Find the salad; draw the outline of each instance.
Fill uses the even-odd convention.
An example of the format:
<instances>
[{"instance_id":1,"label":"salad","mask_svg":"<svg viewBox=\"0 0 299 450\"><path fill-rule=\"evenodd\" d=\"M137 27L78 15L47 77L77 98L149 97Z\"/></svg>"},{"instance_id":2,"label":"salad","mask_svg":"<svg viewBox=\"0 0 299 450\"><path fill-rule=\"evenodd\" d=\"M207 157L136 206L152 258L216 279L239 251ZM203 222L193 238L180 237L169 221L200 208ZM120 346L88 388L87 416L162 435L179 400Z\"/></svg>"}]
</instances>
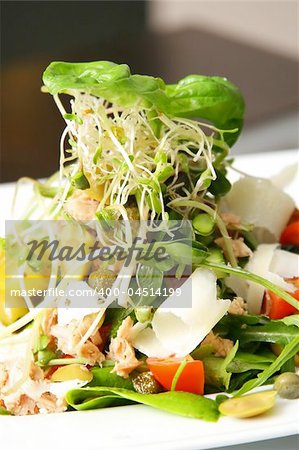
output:
<instances>
[{"instance_id":1,"label":"salad","mask_svg":"<svg viewBox=\"0 0 299 450\"><path fill-rule=\"evenodd\" d=\"M299 378L296 372L299 350L299 295L298 272L299 218L294 201L273 182L243 174L232 186L227 176L228 169L235 170L229 151L241 133L245 108L242 94L229 80L219 77L190 75L169 86L160 78L131 74L128 65L101 61L84 63L52 62L44 72L42 92L51 94L66 125L60 140L60 166L57 173L43 181L24 178L17 183L13 206L14 218L0 244L0 414L21 415L95 409L139 403L180 415L216 422L221 414L243 418L263 413L274 406L276 395L291 399L299 398ZM155 241L143 240L138 254L132 235L155 236ZM106 253L113 250L110 260L93 256L99 242ZM32 238L43 240L43 250L38 257L32 251ZM31 188L26 204L18 199L25 183ZM269 389L253 393L249 391L267 384ZM33 243L40 250L40 240ZM157 251L165 251L159 259ZM58 243L57 234L64 244Z\"/></svg>"}]
</instances>

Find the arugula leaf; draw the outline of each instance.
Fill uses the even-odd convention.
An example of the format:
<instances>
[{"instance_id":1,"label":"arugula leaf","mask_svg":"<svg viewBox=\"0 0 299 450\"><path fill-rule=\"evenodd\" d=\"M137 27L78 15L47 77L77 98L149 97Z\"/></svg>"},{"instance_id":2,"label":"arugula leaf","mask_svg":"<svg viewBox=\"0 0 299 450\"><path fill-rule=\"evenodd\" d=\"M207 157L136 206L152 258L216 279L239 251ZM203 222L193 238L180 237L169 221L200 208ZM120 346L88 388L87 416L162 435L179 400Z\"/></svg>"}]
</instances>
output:
<instances>
[{"instance_id":1,"label":"arugula leaf","mask_svg":"<svg viewBox=\"0 0 299 450\"><path fill-rule=\"evenodd\" d=\"M251 390L260 386L264 384L268 379L282 368L290 359L294 357L299 350L299 336L297 332L297 336L288 344L284 348L281 353L272 364L268 367L262 372L258 374L256 378L248 381L233 395L235 396L239 396L244 394Z\"/></svg>"},{"instance_id":2,"label":"arugula leaf","mask_svg":"<svg viewBox=\"0 0 299 450\"><path fill-rule=\"evenodd\" d=\"M119 65L108 61L97 61L84 63L53 62L48 66L43 75L43 81L49 92L53 95L60 93L72 94L72 90L82 90L105 99L120 106L132 106L138 102L139 105L169 116L200 118L208 121L218 128L226 131L224 139L230 146L236 141L242 129L244 112L244 101L239 89L225 78L200 75L190 75L182 79L176 84L166 86L162 79L143 75L132 75L128 66L124 64ZM159 128L155 119L155 127L157 133Z\"/></svg>"},{"instance_id":3,"label":"arugula leaf","mask_svg":"<svg viewBox=\"0 0 299 450\"><path fill-rule=\"evenodd\" d=\"M83 410L96 409L105 407L116 406L133 403L140 403L175 414L204 420L213 422L217 421L219 414L217 403L213 400L191 393L176 391L172 391L155 394L141 394L127 389L99 387L82 388L70 390L66 395L66 400L69 405L77 410Z\"/></svg>"},{"instance_id":4,"label":"arugula leaf","mask_svg":"<svg viewBox=\"0 0 299 450\"><path fill-rule=\"evenodd\" d=\"M205 384L216 387L220 389L228 389L231 377L231 373L228 369L229 364L231 363L235 356L238 349L238 342L236 342L234 346L225 358L218 357L214 356L208 356L203 359L205 374Z\"/></svg>"},{"instance_id":5,"label":"arugula leaf","mask_svg":"<svg viewBox=\"0 0 299 450\"><path fill-rule=\"evenodd\" d=\"M234 373L242 373L251 370L262 370L266 369L269 365L271 363L276 359L275 355L273 353L269 352L262 354L254 354L242 352L238 352L235 357L228 366L228 371Z\"/></svg>"},{"instance_id":6,"label":"arugula leaf","mask_svg":"<svg viewBox=\"0 0 299 450\"><path fill-rule=\"evenodd\" d=\"M298 335L298 328L295 326L288 326L281 322L277 321L271 321L264 325L250 326L246 326L234 329L231 329L231 339L239 339L241 344L245 344L249 342L263 342L274 343L282 345L285 345L291 342L294 337Z\"/></svg>"},{"instance_id":7,"label":"arugula leaf","mask_svg":"<svg viewBox=\"0 0 299 450\"><path fill-rule=\"evenodd\" d=\"M253 342L257 342L274 343L282 345L288 344L294 337L298 335L298 328L291 323L296 323L296 319L289 321L290 325L288 325L282 320L271 320L263 316L251 315L228 315L222 318L220 322L216 325L215 330L218 333L223 336L228 336L233 340L239 340L241 346Z\"/></svg>"},{"instance_id":8,"label":"arugula leaf","mask_svg":"<svg viewBox=\"0 0 299 450\"><path fill-rule=\"evenodd\" d=\"M260 371L254 370L248 370L250 371L243 372L239 374L234 374L233 372L231 379L229 388L227 392L231 393L239 389L243 386L245 382L256 377L259 372Z\"/></svg>"},{"instance_id":9,"label":"arugula leaf","mask_svg":"<svg viewBox=\"0 0 299 450\"><path fill-rule=\"evenodd\" d=\"M220 331L223 335L222 331L225 331L225 334L229 333L230 328L240 327L243 325L263 325L269 323L270 319L264 316L260 315L247 314L241 315L235 315L229 314L224 316L216 326L217 332Z\"/></svg>"}]
</instances>

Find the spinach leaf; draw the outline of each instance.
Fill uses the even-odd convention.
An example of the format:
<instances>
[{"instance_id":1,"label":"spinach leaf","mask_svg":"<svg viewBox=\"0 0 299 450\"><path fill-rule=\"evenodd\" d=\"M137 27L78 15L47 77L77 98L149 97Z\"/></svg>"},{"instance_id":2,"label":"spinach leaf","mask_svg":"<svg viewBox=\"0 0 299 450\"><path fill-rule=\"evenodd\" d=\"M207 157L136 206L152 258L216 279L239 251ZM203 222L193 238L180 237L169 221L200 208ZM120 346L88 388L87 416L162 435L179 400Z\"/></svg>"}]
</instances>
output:
<instances>
[{"instance_id":1,"label":"spinach leaf","mask_svg":"<svg viewBox=\"0 0 299 450\"><path fill-rule=\"evenodd\" d=\"M217 403L213 400L194 394L185 392L173 391L156 394L141 394L127 389L100 387L85 387L87 388L74 389L69 391L66 396L67 403L76 410L87 410L133 403L140 403L175 414L214 422L218 420L219 415Z\"/></svg>"},{"instance_id":2,"label":"spinach leaf","mask_svg":"<svg viewBox=\"0 0 299 450\"><path fill-rule=\"evenodd\" d=\"M299 350L299 336L297 332L296 338L295 336L292 341L285 346L281 353L272 364L268 367L262 372L258 374L256 378L248 381L233 395L235 396L239 396L244 394L251 390L260 386L267 382L268 379L282 368L290 359L294 357Z\"/></svg>"},{"instance_id":3,"label":"spinach leaf","mask_svg":"<svg viewBox=\"0 0 299 450\"><path fill-rule=\"evenodd\" d=\"M72 90L84 91L103 98L120 106L132 106L138 102L141 107L145 107L170 116L200 118L209 122L226 132L224 138L230 146L236 141L242 129L244 112L244 101L239 89L225 78L199 75L191 75L182 79L176 84L166 86L162 79L141 75L132 75L128 66L124 64L119 65L108 61L98 61L83 63L53 62L48 66L43 75L43 81L50 94L67 93L72 94Z\"/></svg>"},{"instance_id":4,"label":"spinach leaf","mask_svg":"<svg viewBox=\"0 0 299 450\"><path fill-rule=\"evenodd\" d=\"M226 194L231 188L231 184L224 174L222 170L215 169L216 177L216 179L212 181L208 189L209 192L216 197L222 196Z\"/></svg>"},{"instance_id":5,"label":"spinach leaf","mask_svg":"<svg viewBox=\"0 0 299 450\"><path fill-rule=\"evenodd\" d=\"M237 129L237 131L225 137L226 142L232 145L236 140L242 129L244 112L245 107L243 98L238 88L226 79L219 77L212 77L200 75L190 75L180 80L177 84L166 86L166 91L169 99L168 106L168 111L173 115L181 117L199 117L212 123L218 128L225 130L232 130Z\"/></svg>"},{"instance_id":6,"label":"spinach leaf","mask_svg":"<svg viewBox=\"0 0 299 450\"><path fill-rule=\"evenodd\" d=\"M117 64L107 61L97 61L93 62L81 63L57 62L53 62L48 66L43 75L43 81L49 92L53 95L60 93L67 93L71 94L71 90L78 90L87 92L96 96L100 96L107 100L120 106L132 106L138 100L143 100L143 106L150 104L158 103L162 105L166 102L165 89L165 85L162 79L149 76L131 75L130 68L125 64Z\"/></svg>"},{"instance_id":7,"label":"spinach leaf","mask_svg":"<svg viewBox=\"0 0 299 450\"><path fill-rule=\"evenodd\" d=\"M132 382L130 378L125 379L112 372L113 366L108 367L95 367L91 369L93 375L93 379L87 386L94 387L112 387L123 388L127 389L134 390Z\"/></svg>"}]
</instances>

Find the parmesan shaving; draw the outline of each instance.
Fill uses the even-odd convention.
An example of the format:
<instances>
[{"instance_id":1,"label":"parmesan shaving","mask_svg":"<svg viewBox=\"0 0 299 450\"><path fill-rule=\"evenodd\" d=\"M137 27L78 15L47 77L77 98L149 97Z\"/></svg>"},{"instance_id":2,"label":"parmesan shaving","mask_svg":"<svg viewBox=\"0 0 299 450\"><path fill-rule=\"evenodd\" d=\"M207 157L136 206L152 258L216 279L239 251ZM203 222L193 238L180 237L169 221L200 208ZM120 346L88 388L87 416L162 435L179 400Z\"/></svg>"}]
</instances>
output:
<instances>
[{"instance_id":1,"label":"parmesan shaving","mask_svg":"<svg viewBox=\"0 0 299 450\"><path fill-rule=\"evenodd\" d=\"M284 277L291 277L298 276L298 256L285 251L277 249L278 244L260 244L245 267L245 269L270 281L288 292L294 292L294 286L284 280ZM238 296L245 298L248 306L249 313L254 314L260 314L265 288L261 285L250 281L242 280L234 276L231 276L226 279L227 286L234 290ZM284 260L280 260L283 256Z\"/></svg>"},{"instance_id":2,"label":"parmesan shaving","mask_svg":"<svg viewBox=\"0 0 299 450\"><path fill-rule=\"evenodd\" d=\"M175 307L178 301L176 294L171 296L158 308L153 317L152 324L152 328L147 328L141 331L133 340L133 345L143 353L150 357L157 357L164 358L173 355L179 357L187 355L200 343L227 311L230 304L230 300L217 300L216 278L213 272L205 269L196 269L187 281L181 288L181 292L182 298L186 298L192 291L192 306L184 308Z\"/></svg>"},{"instance_id":3,"label":"parmesan shaving","mask_svg":"<svg viewBox=\"0 0 299 450\"><path fill-rule=\"evenodd\" d=\"M295 203L291 197L275 186L268 180L260 178L250 177L243 177L234 184L230 192L224 198L221 204L221 209L225 212L232 213L240 217L242 223L253 224L255 227L255 233L260 242L277 242L291 215L295 207Z\"/></svg>"}]
</instances>

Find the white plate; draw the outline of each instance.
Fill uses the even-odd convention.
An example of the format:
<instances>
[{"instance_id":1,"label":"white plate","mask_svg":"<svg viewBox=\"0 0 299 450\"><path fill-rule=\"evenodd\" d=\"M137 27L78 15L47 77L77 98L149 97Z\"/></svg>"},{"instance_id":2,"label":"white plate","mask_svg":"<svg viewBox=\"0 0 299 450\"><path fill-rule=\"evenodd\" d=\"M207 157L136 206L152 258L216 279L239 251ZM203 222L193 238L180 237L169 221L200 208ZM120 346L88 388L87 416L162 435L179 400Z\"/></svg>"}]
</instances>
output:
<instances>
[{"instance_id":1,"label":"white plate","mask_svg":"<svg viewBox=\"0 0 299 450\"><path fill-rule=\"evenodd\" d=\"M19 417L0 416L0 446L6 450L38 450L68 449L77 450L122 449L157 449L161 450L206 449L230 445L234 445L297 434L299 430L299 415L298 400L290 401L278 399L276 406L272 411L260 417L244 420L240 420L223 417L216 423L209 423L193 419L188 419L173 415L141 405L128 406L92 411ZM252 175L271 177L284 167L298 162L298 151L285 151L281 152L239 156L236 160L235 167ZM4 219L10 217L9 209L12 197L13 183L0 186L2 230ZM294 197L298 191L298 177L285 188ZM231 177L236 179L236 174L232 173Z\"/></svg>"}]
</instances>

